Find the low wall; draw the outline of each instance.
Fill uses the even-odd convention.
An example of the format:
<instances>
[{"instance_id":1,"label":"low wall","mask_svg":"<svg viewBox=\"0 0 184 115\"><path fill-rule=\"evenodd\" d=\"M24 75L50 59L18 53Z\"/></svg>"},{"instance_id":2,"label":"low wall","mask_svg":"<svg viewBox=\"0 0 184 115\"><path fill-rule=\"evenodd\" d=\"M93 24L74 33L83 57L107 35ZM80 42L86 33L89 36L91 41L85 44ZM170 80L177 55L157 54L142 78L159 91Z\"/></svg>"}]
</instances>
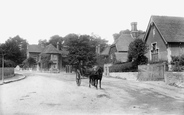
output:
<instances>
[{"instance_id":1,"label":"low wall","mask_svg":"<svg viewBox=\"0 0 184 115\"><path fill-rule=\"evenodd\" d=\"M9 78L13 76L14 76L14 68L4 68L4 79ZM0 81L2 78L2 68L0 68Z\"/></svg>"},{"instance_id":2,"label":"low wall","mask_svg":"<svg viewBox=\"0 0 184 115\"><path fill-rule=\"evenodd\" d=\"M141 81L154 81L163 80L164 78L165 65L163 64L152 64L150 65L139 65L138 68L138 74L137 79Z\"/></svg>"},{"instance_id":3,"label":"low wall","mask_svg":"<svg viewBox=\"0 0 184 115\"><path fill-rule=\"evenodd\" d=\"M119 78L121 78L127 80L135 80L133 81L137 80L137 78L138 72L113 72L108 74L112 77Z\"/></svg>"},{"instance_id":4,"label":"low wall","mask_svg":"<svg viewBox=\"0 0 184 115\"><path fill-rule=\"evenodd\" d=\"M184 72L165 72L165 83L169 85L174 85L175 86L184 88Z\"/></svg>"}]
</instances>

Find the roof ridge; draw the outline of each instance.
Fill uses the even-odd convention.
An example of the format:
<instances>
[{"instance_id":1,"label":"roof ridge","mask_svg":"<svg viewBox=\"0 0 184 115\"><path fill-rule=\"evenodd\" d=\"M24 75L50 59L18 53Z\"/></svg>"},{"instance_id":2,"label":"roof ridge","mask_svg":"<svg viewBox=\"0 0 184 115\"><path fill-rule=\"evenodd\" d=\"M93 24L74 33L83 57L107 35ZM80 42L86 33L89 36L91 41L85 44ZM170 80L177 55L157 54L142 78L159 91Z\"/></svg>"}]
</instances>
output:
<instances>
[{"instance_id":1,"label":"roof ridge","mask_svg":"<svg viewBox=\"0 0 184 115\"><path fill-rule=\"evenodd\" d=\"M178 16L174 16L162 15L151 15L151 17L161 17L174 18L183 18L184 20L184 17Z\"/></svg>"}]
</instances>

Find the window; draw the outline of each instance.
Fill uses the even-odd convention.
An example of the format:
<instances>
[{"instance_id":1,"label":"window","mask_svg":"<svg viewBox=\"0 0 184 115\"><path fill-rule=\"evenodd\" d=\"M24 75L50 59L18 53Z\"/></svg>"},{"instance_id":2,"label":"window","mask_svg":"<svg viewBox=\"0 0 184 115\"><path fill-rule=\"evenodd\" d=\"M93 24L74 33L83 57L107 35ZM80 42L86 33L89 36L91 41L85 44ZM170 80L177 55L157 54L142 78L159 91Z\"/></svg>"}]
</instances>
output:
<instances>
[{"instance_id":1,"label":"window","mask_svg":"<svg viewBox=\"0 0 184 115\"><path fill-rule=\"evenodd\" d=\"M159 49L157 47L157 43L152 43L151 46L151 59L154 63L155 62L159 60L158 57L158 51Z\"/></svg>"},{"instance_id":2,"label":"window","mask_svg":"<svg viewBox=\"0 0 184 115\"><path fill-rule=\"evenodd\" d=\"M153 38L155 35L155 27L153 27Z\"/></svg>"},{"instance_id":3,"label":"window","mask_svg":"<svg viewBox=\"0 0 184 115\"><path fill-rule=\"evenodd\" d=\"M56 61L57 59L57 55L51 55L51 60Z\"/></svg>"}]
</instances>

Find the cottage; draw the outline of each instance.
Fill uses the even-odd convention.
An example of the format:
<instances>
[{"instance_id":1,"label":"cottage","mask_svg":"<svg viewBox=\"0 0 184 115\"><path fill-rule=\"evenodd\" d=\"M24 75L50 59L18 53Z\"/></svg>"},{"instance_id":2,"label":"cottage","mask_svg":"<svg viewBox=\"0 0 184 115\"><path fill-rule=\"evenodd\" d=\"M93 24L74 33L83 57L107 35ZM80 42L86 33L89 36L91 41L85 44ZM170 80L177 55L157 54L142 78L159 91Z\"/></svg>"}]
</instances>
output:
<instances>
[{"instance_id":1,"label":"cottage","mask_svg":"<svg viewBox=\"0 0 184 115\"><path fill-rule=\"evenodd\" d=\"M64 67L63 61L66 57L67 53L68 55L68 51L66 51L66 49L59 50L59 46L57 43L57 48L56 48L51 44L50 44L45 47L41 45L28 45L27 50L27 58L30 57L34 58L37 63L36 67L38 71L39 70L42 69L42 65L38 63L41 61L41 54L50 54L50 61L52 61L50 68L50 69L54 70L54 69L59 71L62 70L63 65Z\"/></svg>"},{"instance_id":2,"label":"cottage","mask_svg":"<svg viewBox=\"0 0 184 115\"><path fill-rule=\"evenodd\" d=\"M144 33L145 32L141 32L137 30L137 22L132 22L131 25L131 31L124 33L123 33L116 39L115 39L113 44L105 49L101 54L101 55L108 56L109 60L109 63L112 63L113 61L113 60L117 62L126 62L127 60L129 45L131 42L138 38L143 39Z\"/></svg>"},{"instance_id":3,"label":"cottage","mask_svg":"<svg viewBox=\"0 0 184 115\"><path fill-rule=\"evenodd\" d=\"M147 27L146 33L144 39L145 43L148 44L149 48L149 50L147 54L146 55L150 61L156 62L165 60L169 62L170 64L171 60L171 56L179 56L183 54L184 54L184 18L180 17L161 16L151 16L149 23Z\"/></svg>"}]
</instances>

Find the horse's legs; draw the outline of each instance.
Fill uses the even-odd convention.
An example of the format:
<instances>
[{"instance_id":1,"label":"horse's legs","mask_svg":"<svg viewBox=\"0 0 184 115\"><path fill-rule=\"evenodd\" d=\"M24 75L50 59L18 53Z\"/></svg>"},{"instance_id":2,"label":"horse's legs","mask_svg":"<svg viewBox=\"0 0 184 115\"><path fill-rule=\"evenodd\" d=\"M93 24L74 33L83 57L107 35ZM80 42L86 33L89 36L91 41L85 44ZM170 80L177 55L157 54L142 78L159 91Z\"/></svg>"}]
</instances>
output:
<instances>
[{"instance_id":1,"label":"horse's legs","mask_svg":"<svg viewBox=\"0 0 184 115\"><path fill-rule=\"evenodd\" d=\"M98 79L95 80L96 82L95 86L97 90L98 88Z\"/></svg>"},{"instance_id":2,"label":"horse's legs","mask_svg":"<svg viewBox=\"0 0 184 115\"><path fill-rule=\"evenodd\" d=\"M89 86L91 89L91 86L92 80L90 75L89 80Z\"/></svg>"},{"instance_id":3,"label":"horse's legs","mask_svg":"<svg viewBox=\"0 0 184 115\"><path fill-rule=\"evenodd\" d=\"M101 90L101 78L99 81L99 87Z\"/></svg>"}]
</instances>

